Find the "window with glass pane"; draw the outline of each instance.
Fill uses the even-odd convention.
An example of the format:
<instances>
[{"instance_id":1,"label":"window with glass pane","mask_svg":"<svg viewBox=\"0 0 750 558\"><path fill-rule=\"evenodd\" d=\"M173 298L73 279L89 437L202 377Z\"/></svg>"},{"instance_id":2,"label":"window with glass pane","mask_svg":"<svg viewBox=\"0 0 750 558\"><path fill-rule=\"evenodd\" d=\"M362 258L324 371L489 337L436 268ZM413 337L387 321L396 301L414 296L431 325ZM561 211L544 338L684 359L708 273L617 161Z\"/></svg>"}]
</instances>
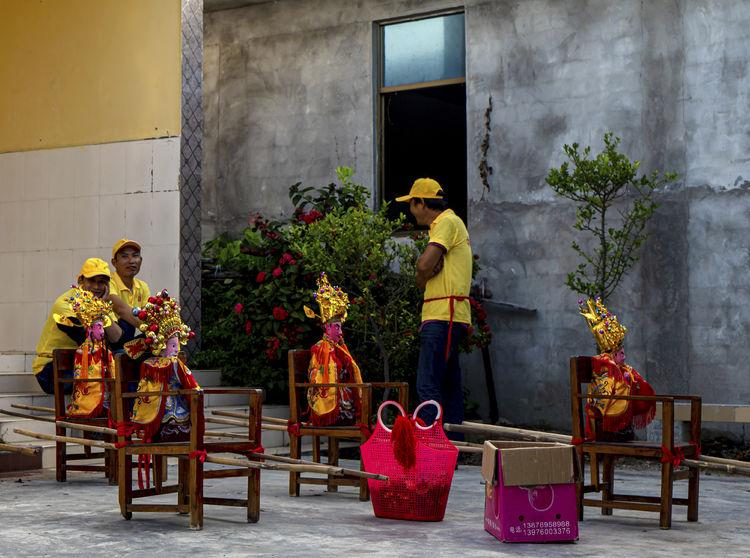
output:
<instances>
[{"instance_id":1,"label":"window with glass pane","mask_svg":"<svg viewBox=\"0 0 750 558\"><path fill-rule=\"evenodd\" d=\"M383 27L384 71L382 85L386 87L407 84L463 77L465 70L464 13L436 17L388 25Z\"/></svg>"}]
</instances>

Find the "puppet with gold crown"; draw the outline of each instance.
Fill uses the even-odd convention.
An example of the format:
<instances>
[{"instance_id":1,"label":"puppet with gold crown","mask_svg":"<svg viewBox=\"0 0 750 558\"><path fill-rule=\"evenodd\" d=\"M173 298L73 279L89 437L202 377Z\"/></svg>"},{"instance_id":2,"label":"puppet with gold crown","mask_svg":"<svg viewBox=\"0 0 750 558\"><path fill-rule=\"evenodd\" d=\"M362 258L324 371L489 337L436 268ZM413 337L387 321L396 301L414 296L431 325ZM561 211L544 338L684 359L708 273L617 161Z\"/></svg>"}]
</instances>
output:
<instances>
[{"instance_id":1,"label":"puppet with gold crown","mask_svg":"<svg viewBox=\"0 0 750 558\"><path fill-rule=\"evenodd\" d=\"M58 324L69 327L83 327L85 331L85 339L76 351L74 359L74 380L83 380L85 381L74 381L72 393L66 412L67 416L79 418L97 418L109 410L109 390L106 382L94 382L84 380L109 378L114 377L114 361L105 338L105 328L111 326L112 303L96 297L92 292L77 287L67 301L70 305L73 315L67 317L55 313L53 317ZM74 317L78 323L73 322Z\"/></svg>"},{"instance_id":2,"label":"puppet with gold crown","mask_svg":"<svg viewBox=\"0 0 750 558\"><path fill-rule=\"evenodd\" d=\"M346 319L349 302L347 294L337 286L331 286L324 271L317 280L317 290L312 294L319 307L320 315L315 314L313 310L305 305L304 310L308 317L320 319L324 329L324 334L321 340L311 347L311 358L308 370L309 383L319 384L336 383L363 383L359 367L350 353L343 339L342 324ZM310 412L309 420L313 425L322 426L354 424L360 407L360 395L358 389L346 387L334 388L309 388L307 396Z\"/></svg>"},{"instance_id":3,"label":"puppet with gold crown","mask_svg":"<svg viewBox=\"0 0 750 558\"><path fill-rule=\"evenodd\" d=\"M636 370L626 364L623 343L627 330L618 320L616 316L610 313L598 297L594 300L579 301L579 309L595 338L600 354L592 358L592 381L589 385L589 394L594 395L643 396L654 396L654 390ZM639 401L593 398L586 404L586 437L592 436L593 423L601 423L601 431L597 430L597 439L613 441L625 441L634 437L633 428L644 428L653 420L655 413L655 401Z\"/></svg>"},{"instance_id":4,"label":"puppet with gold crown","mask_svg":"<svg viewBox=\"0 0 750 558\"><path fill-rule=\"evenodd\" d=\"M182 321L180 315L180 305L164 290L149 299L143 308L134 308L133 313L143 322L139 327L145 336L126 343L125 352L132 358L137 358L146 351L150 351L153 356L145 360L140 366L140 379L137 392L169 391L183 389L201 389L190 370L178 357L180 344L185 344L195 335ZM186 397L179 395L145 396L136 398L131 415L131 421L141 433L145 441L178 441L188 439L190 431L190 410Z\"/></svg>"}]
</instances>

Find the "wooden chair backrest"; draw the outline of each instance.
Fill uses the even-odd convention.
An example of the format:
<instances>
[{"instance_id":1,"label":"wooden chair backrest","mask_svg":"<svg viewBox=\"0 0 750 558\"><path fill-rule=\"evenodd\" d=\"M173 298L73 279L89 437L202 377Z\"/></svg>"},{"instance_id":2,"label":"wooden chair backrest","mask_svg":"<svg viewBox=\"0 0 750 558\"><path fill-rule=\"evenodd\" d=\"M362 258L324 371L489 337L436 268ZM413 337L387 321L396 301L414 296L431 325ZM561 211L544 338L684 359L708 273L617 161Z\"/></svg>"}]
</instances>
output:
<instances>
[{"instance_id":1,"label":"wooden chair backrest","mask_svg":"<svg viewBox=\"0 0 750 558\"><path fill-rule=\"evenodd\" d=\"M583 410L585 403L579 396L583 393L583 385L591 383L592 375L592 364L590 356L576 356L570 358L570 391L571 421L573 438L583 438L584 434L584 422Z\"/></svg>"},{"instance_id":2,"label":"wooden chair backrest","mask_svg":"<svg viewBox=\"0 0 750 558\"><path fill-rule=\"evenodd\" d=\"M288 351L289 388L290 408L290 419L294 422L298 422L303 411L302 403L306 404L305 390L302 388L297 388L295 384L308 382L308 371L311 355L310 350L296 349Z\"/></svg>"}]
</instances>

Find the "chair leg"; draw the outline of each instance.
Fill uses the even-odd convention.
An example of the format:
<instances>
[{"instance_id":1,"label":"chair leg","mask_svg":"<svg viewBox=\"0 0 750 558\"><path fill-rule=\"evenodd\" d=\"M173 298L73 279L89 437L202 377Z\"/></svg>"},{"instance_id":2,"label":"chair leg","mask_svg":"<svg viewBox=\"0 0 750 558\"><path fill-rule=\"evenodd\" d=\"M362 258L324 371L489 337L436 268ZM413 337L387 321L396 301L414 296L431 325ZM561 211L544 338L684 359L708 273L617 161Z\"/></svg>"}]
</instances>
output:
<instances>
[{"instance_id":1,"label":"chair leg","mask_svg":"<svg viewBox=\"0 0 750 558\"><path fill-rule=\"evenodd\" d=\"M132 519L132 512L128 511L128 507L132 502L132 456L126 455L124 451L119 452L118 467L118 480L119 500L121 515L127 520Z\"/></svg>"},{"instance_id":2,"label":"chair leg","mask_svg":"<svg viewBox=\"0 0 750 558\"><path fill-rule=\"evenodd\" d=\"M66 443L57 441L56 444L56 480L59 482L66 482L67 478L66 471ZM66 435L66 429L57 427L56 430L56 435Z\"/></svg>"},{"instance_id":3,"label":"chair leg","mask_svg":"<svg viewBox=\"0 0 750 558\"><path fill-rule=\"evenodd\" d=\"M164 456L158 455L154 455L152 461L153 465L153 469L154 487L157 494L161 493L163 482L165 463L166 460Z\"/></svg>"},{"instance_id":4,"label":"chair leg","mask_svg":"<svg viewBox=\"0 0 750 558\"><path fill-rule=\"evenodd\" d=\"M298 472L289 472L289 496L299 496L300 491L299 474ZM290 444L290 457L294 459L299 459L300 455L301 437L290 434L289 438Z\"/></svg>"},{"instance_id":5,"label":"chair leg","mask_svg":"<svg viewBox=\"0 0 750 558\"><path fill-rule=\"evenodd\" d=\"M337 466L339 462L339 446L338 439L333 437L328 437L328 464L330 465ZM333 477L330 475L328 475L328 483L327 488L328 492L338 492L338 485L332 482Z\"/></svg>"},{"instance_id":6,"label":"chair leg","mask_svg":"<svg viewBox=\"0 0 750 558\"><path fill-rule=\"evenodd\" d=\"M577 504L578 520L582 522L584 518L583 505L583 500L585 480L585 464L583 451L579 447L576 451L576 457L579 465L578 469L579 473L579 477L576 483L576 494Z\"/></svg>"},{"instance_id":7,"label":"chair leg","mask_svg":"<svg viewBox=\"0 0 750 558\"><path fill-rule=\"evenodd\" d=\"M189 493L189 524L191 529L196 530L202 530L203 526L203 489L202 464L199 459L189 459L188 487Z\"/></svg>"},{"instance_id":8,"label":"chair leg","mask_svg":"<svg viewBox=\"0 0 750 558\"><path fill-rule=\"evenodd\" d=\"M247 519L248 523L256 523L259 521L260 511L260 470L249 470L248 474L247 501Z\"/></svg>"},{"instance_id":9,"label":"chair leg","mask_svg":"<svg viewBox=\"0 0 750 558\"><path fill-rule=\"evenodd\" d=\"M616 457L609 455L603 457L602 500L604 502L608 502L612 500L612 495L614 492L614 468ZM602 507L601 511L602 515L606 515L608 516L613 514L613 509Z\"/></svg>"},{"instance_id":10,"label":"chair leg","mask_svg":"<svg viewBox=\"0 0 750 558\"><path fill-rule=\"evenodd\" d=\"M189 506L189 497L188 480L189 468L187 459L183 458L178 458L178 505ZM180 512L180 514L184 514L187 512Z\"/></svg>"},{"instance_id":11,"label":"chair leg","mask_svg":"<svg viewBox=\"0 0 750 558\"><path fill-rule=\"evenodd\" d=\"M369 488L367 479L361 477L360 481L359 500L362 501L368 501L370 497L369 492ZM366 442L368 436L362 434L360 446ZM364 464L360 455L360 470L364 471Z\"/></svg>"},{"instance_id":12,"label":"chair leg","mask_svg":"<svg viewBox=\"0 0 750 558\"><path fill-rule=\"evenodd\" d=\"M599 456L595 453L589 453L590 461L590 469L591 483L597 493L601 491L599 469Z\"/></svg>"},{"instance_id":13,"label":"chair leg","mask_svg":"<svg viewBox=\"0 0 750 558\"><path fill-rule=\"evenodd\" d=\"M696 467L692 467L689 469L688 490L688 503L687 520L690 522L698 521L699 488L699 481L700 469Z\"/></svg>"},{"instance_id":14,"label":"chair leg","mask_svg":"<svg viewBox=\"0 0 750 558\"><path fill-rule=\"evenodd\" d=\"M672 463L662 463L661 486L661 501L660 524L660 529L671 529L672 504L673 480L673 472Z\"/></svg>"},{"instance_id":15,"label":"chair leg","mask_svg":"<svg viewBox=\"0 0 750 558\"><path fill-rule=\"evenodd\" d=\"M317 463L321 463L320 437L314 434L313 439L313 461Z\"/></svg>"}]
</instances>

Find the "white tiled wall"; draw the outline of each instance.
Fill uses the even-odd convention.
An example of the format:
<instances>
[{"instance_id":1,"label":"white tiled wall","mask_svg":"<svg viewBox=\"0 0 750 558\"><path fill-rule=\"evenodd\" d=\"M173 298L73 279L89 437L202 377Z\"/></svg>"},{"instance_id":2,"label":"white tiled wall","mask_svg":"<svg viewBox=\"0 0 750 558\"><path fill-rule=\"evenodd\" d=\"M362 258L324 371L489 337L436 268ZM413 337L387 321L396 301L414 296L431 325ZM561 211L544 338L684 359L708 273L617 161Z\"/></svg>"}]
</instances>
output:
<instances>
[{"instance_id":1,"label":"white tiled wall","mask_svg":"<svg viewBox=\"0 0 750 558\"><path fill-rule=\"evenodd\" d=\"M153 292L165 287L177 296L179 284L179 138L158 139L28 152L0 154L0 336L0 352L30 352L34 350L38 336L52 301L72 284L83 261L88 257L100 257L109 263L113 242L125 236L142 243L144 263L139 277L148 282Z\"/></svg>"}]
</instances>

